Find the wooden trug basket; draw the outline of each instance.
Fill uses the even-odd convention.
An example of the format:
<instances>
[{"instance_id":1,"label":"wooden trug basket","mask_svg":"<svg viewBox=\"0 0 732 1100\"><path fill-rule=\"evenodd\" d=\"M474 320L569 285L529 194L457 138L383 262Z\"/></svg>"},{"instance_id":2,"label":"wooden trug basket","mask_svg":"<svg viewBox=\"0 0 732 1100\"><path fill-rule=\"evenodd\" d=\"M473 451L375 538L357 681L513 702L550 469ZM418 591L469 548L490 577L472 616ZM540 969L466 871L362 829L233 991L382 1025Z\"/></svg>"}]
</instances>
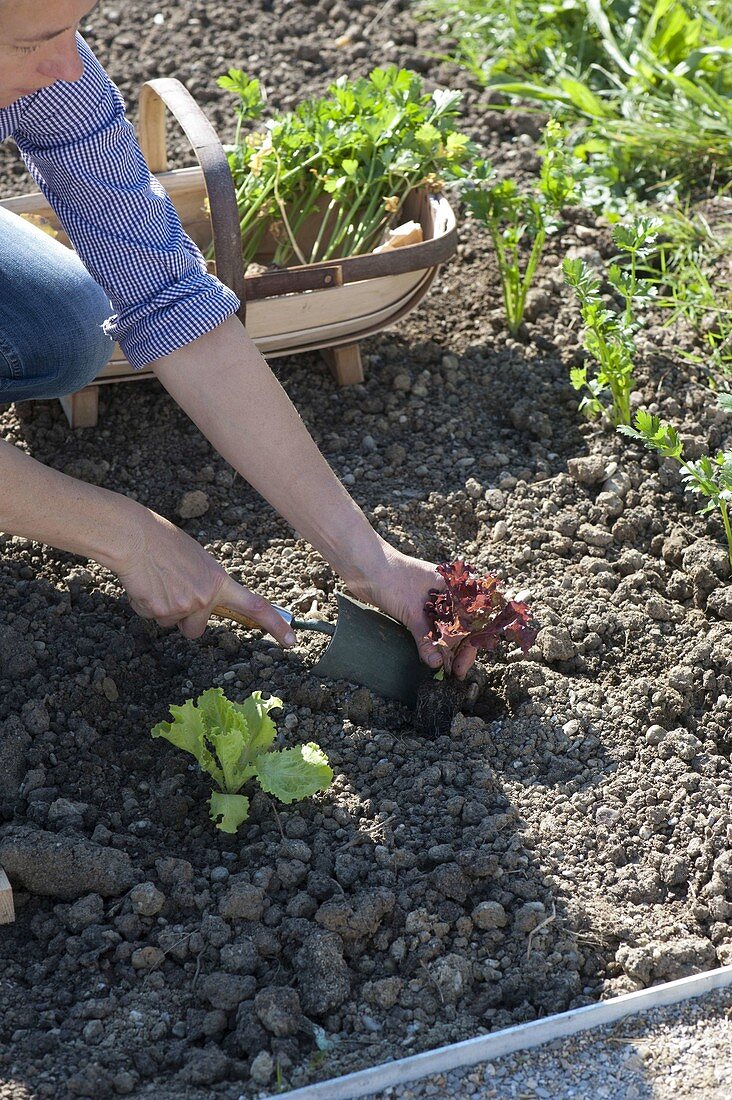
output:
<instances>
[{"instance_id":1,"label":"wooden trug basket","mask_svg":"<svg viewBox=\"0 0 732 1100\"><path fill-rule=\"evenodd\" d=\"M215 261L210 268L242 301L239 314L253 340L266 358L320 349L340 386L364 381L358 341L396 321L414 309L429 289L439 266L456 252L457 238L454 213L444 196L415 191L404 206L404 220L414 220L422 224L424 242L389 251L294 267L245 277L235 191L226 155L213 127L186 88L175 78L158 78L143 84L140 97L139 141L147 163L169 195L189 236L205 252L213 242ZM150 368L134 371L117 345L111 359L92 386L61 400L71 427L89 427L97 423L99 384L150 378ZM192 144L198 165L172 171L168 167L165 125L167 110L173 115ZM4 200L0 205L16 213L32 213L46 218L64 243L71 246L45 196L37 193Z\"/></svg>"}]
</instances>

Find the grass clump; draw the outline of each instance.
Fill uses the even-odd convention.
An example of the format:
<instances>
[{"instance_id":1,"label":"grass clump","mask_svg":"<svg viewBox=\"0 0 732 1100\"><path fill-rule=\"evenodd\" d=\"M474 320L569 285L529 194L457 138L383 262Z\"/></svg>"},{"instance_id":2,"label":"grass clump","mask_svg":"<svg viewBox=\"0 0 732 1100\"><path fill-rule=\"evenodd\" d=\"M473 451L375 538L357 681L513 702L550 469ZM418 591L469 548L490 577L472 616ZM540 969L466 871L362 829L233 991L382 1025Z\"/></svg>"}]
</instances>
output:
<instances>
[{"instance_id":1,"label":"grass clump","mask_svg":"<svg viewBox=\"0 0 732 1100\"><path fill-rule=\"evenodd\" d=\"M702 353L681 353L686 360L703 366L716 386L732 371L732 199L720 196L684 209L671 207L660 211L661 226L656 250L646 270L647 277L655 279L658 286L658 306L671 315L667 323L671 324L682 318L693 328L703 348Z\"/></svg>"},{"instance_id":2,"label":"grass clump","mask_svg":"<svg viewBox=\"0 0 732 1100\"><path fill-rule=\"evenodd\" d=\"M483 86L523 100L529 100L583 124L582 152L607 179L632 185L638 194L673 183L684 189L732 179L732 6L725 0L549 0L540 4L519 0L426 0L422 12L441 21L441 28L455 39L450 58L468 69Z\"/></svg>"}]
</instances>

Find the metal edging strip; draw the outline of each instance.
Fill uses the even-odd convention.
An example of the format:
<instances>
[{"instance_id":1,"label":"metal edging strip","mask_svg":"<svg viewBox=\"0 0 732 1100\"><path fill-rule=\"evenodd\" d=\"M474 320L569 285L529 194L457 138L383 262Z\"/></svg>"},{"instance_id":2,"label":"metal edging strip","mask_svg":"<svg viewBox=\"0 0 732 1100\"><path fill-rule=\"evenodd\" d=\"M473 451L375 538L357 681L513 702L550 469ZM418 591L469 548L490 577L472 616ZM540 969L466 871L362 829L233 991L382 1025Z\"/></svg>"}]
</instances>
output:
<instances>
[{"instance_id":1,"label":"metal edging strip","mask_svg":"<svg viewBox=\"0 0 732 1100\"><path fill-rule=\"evenodd\" d=\"M554 1015L394 1061L283 1093L270 1094L271 1100L348 1100L439 1073L446 1072L488 1061L580 1032L600 1027L653 1008L677 1003L732 985L732 964L654 986L609 1000Z\"/></svg>"}]
</instances>

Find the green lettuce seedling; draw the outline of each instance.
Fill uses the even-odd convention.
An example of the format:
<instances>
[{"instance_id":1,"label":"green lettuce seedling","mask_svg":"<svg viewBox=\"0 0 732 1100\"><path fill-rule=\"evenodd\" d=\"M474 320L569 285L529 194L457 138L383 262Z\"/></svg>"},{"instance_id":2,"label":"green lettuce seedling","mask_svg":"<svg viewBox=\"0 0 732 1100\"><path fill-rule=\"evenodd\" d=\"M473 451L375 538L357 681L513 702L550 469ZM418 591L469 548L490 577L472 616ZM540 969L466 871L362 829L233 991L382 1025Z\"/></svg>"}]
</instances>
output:
<instances>
[{"instance_id":1,"label":"green lettuce seedling","mask_svg":"<svg viewBox=\"0 0 732 1100\"><path fill-rule=\"evenodd\" d=\"M239 791L248 780L256 778L263 790L287 804L329 788L334 776L326 756L316 743L310 743L277 751L272 749L277 730L268 712L283 705L279 698L263 700L261 692L256 691L241 704L229 700L220 688L210 688L195 700L188 700L181 706L170 706L173 722L160 722L151 731L153 738L162 737L194 756L203 770L210 775L219 789L213 792L210 801L210 816L220 830L233 834L249 816L249 799Z\"/></svg>"}]
</instances>

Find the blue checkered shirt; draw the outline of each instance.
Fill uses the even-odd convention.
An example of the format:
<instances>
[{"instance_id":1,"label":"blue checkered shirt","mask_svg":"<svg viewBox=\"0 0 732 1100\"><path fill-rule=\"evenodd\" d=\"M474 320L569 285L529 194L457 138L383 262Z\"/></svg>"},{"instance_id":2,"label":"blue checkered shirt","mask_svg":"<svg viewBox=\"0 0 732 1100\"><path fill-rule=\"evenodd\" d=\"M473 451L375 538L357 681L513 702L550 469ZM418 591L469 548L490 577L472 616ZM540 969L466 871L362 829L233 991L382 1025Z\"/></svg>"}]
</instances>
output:
<instances>
[{"instance_id":1,"label":"blue checkered shirt","mask_svg":"<svg viewBox=\"0 0 732 1100\"><path fill-rule=\"evenodd\" d=\"M13 137L36 183L52 205L86 268L109 295L114 311L104 328L117 341L135 369L187 344L216 327L239 307L235 294L207 272L203 256L184 231L168 196L147 168L130 123L126 120L122 97L80 35L76 42L85 70L79 82L57 82L0 110L0 141Z\"/></svg>"}]
</instances>

